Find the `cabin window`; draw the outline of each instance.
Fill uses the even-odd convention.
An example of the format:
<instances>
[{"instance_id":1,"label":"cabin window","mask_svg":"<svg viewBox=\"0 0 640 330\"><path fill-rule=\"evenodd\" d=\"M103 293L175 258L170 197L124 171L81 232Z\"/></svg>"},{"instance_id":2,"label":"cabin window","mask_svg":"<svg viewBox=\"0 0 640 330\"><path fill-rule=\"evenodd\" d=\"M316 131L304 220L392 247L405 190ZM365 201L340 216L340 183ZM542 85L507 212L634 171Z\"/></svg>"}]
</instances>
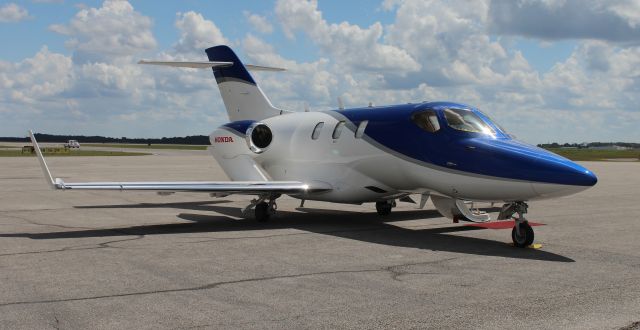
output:
<instances>
[{"instance_id":1,"label":"cabin window","mask_svg":"<svg viewBox=\"0 0 640 330\"><path fill-rule=\"evenodd\" d=\"M424 111L417 112L412 115L412 120L417 126L426 131L432 133L437 132L440 128L440 124L439 124L436 112L433 110L426 110Z\"/></svg>"},{"instance_id":2,"label":"cabin window","mask_svg":"<svg viewBox=\"0 0 640 330\"><path fill-rule=\"evenodd\" d=\"M355 138L359 139L363 137L364 135L365 130L368 123L368 120L367 120L360 122L360 123L355 133Z\"/></svg>"},{"instance_id":3,"label":"cabin window","mask_svg":"<svg viewBox=\"0 0 640 330\"><path fill-rule=\"evenodd\" d=\"M337 139L340 137L342 130L345 125L345 121L341 121L337 123L334 129L332 136L333 139Z\"/></svg>"},{"instance_id":4,"label":"cabin window","mask_svg":"<svg viewBox=\"0 0 640 330\"><path fill-rule=\"evenodd\" d=\"M477 133L487 134L491 135L495 134L494 130L477 115L473 112L469 110L455 109L445 109L444 113L447 123L451 128L462 131Z\"/></svg>"},{"instance_id":5,"label":"cabin window","mask_svg":"<svg viewBox=\"0 0 640 330\"><path fill-rule=\"evenodd\" d=\"M319 122L315 127L312 133L312 134L311 138L314 140L318 139L318 136L319 138L323 125L324 127L324 122Z\"/></svg>"}]
</instances>

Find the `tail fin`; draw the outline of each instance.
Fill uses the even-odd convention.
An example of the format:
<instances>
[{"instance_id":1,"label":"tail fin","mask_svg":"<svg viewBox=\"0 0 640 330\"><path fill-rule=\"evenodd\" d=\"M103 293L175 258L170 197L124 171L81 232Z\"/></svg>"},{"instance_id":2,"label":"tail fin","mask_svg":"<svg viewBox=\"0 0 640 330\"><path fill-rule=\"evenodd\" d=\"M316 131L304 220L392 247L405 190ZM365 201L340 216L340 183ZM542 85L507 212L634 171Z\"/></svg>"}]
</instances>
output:
<instances>
[{"instance_id":1,"label":"tail fin","mask_svg":"<svg viewBox=\"0 0 640 330\"><path fill-rule=\"evenodd\" d=\"M279 109L275 108L256 83L245 67L233 51L227 45L221 45L206 49L206 53L210 62L229 62L234 63L230 66L220 67L214 67L213 72L215 77L227 111L230 121L247 120L259 120L278 115L283 112Z\"/></svg>"}]
</instances>

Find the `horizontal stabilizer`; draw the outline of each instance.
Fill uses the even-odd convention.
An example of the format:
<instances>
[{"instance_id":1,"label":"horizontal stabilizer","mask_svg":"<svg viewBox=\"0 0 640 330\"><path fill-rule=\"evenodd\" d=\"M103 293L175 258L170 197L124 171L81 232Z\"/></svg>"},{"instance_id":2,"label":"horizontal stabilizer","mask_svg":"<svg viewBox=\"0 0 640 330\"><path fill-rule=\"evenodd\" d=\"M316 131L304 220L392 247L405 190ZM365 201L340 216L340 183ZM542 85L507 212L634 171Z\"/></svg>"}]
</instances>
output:
<instances>
[{"instance_id":1,"label":"horizontal stabilizer","mask_svg":"<svg viewBox=\"0 0 640 330\"><path fill-rule=\"evenodd\" d=\"M277 67L260 66L258 65L247 64L245 65L246 69L253 71L264 71L277 72L286 71L286 69Z\"/></svg>"},{"instance_id":2,"label":"horizontal stabilizer","mask_svg":"<svg viewBox=\"0 0 640 330\"><path fill-rule=\"evenodd\" d=\"M207 61L193 62L195 61L152 61L140 60L137 64L142 64L155 65L175 67L188 68L221 68L233 66L233 62Z\"/></svg>"},{"instance_id":3,"label":"horizontal stabilizer","mask_svg":"<svg viewBox=\"0 0 640 330\"><path fill-rule=\"evenodd\" d=\"M203 69L214 68L212 69L230 67L234 64L233 62L219 61L151 61L141 60L137 63L140 64L155 65L164 66L184 68L194 68ZM284 68L273 67L254 65L248 64L245 65L246 69L254 71L265 71L276 72L285 71Z\"/></svg>"}]
</instances>

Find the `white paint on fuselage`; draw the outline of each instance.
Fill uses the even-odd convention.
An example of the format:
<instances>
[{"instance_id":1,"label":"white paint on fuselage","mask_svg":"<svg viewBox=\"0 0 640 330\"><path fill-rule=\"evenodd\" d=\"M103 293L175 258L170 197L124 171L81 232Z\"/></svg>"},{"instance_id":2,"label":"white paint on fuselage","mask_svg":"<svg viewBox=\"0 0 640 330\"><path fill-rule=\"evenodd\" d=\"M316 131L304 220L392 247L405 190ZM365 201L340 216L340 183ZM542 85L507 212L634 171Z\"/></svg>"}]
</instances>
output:
<instances>
[{"instance_id":1,"label":"white paint on fuselage","mask_svg":"<svg viewBox=\"0 0 640 330\"><path fill-rule=\"evenodd\" d=\"M255 162L259 173L247 172L246 178L236 170L229 176L234 180L247 180L260 176L263 170L272 180L282 181L325 182L332 186L332 191L302 197L306 199L345 203L362 203L389 199L404 193L421 193L427 191L437 194L466 200L485 201L522 201L554 197L571 194L584 189L579 187L539 183L484 176L450 170L410 160L386 151L361 138L356 138L353 130L346 126L337 140L331 137L338 120L326 112L301 112L268 118L261 121L269 127L273 134L273 140L263 153L257 154L250 151L244 138L236 134L233 143L213 143L214 136L227 136L233 133L226 129L218 129L212 135L212 154L225 170L233 161L242 155L250 155ZM314 128L320 121L325 123L318 138L314 140L311 136ZM387 192L379 193L366 188L372 185Z\"/></svg>"}]
</instances>

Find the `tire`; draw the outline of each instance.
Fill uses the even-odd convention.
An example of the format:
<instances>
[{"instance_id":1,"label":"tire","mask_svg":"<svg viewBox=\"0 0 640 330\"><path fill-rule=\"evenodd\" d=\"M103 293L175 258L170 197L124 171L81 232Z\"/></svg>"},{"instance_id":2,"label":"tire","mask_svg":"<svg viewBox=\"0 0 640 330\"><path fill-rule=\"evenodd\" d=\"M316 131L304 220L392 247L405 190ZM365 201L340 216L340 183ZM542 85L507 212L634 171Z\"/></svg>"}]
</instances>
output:
<instances>
[{"instance_id":1,"label":"tire","mask_svg":"<svg viewBox=\"0 0 640 330\"><path fill-rule=\"evenodd\" d=\"M378 214L378 215L383 216L389 215L391 212L393 206L391 203L384 201L386 202L376 202L376 210Z\"/></svg>"},{"instance_id":2,"label":"tire","mask_svg":"<svg viewBox=\"0 0 640 330\"><path fill-rule=\"evenodd\" d=\"M534 232L531 226L527 222L523 222L525 223L520 224L520 234L522 235L517 235L515 225L512 230L512 239L515 246L522 248L526 247L532 244L534 240Z\"/></svg>"},{"instance_id":3,"label":"tire","mask_svg":"<svg viewBox=\"0 0 640 330\"><path fill-rule=\"evenodd\" d=\"M264 202L259 202L255 207L255 217L258 222L266 222L269 220L270 216L268 208L269 208L268 203Z\"/></svg>"}]
</instances>

